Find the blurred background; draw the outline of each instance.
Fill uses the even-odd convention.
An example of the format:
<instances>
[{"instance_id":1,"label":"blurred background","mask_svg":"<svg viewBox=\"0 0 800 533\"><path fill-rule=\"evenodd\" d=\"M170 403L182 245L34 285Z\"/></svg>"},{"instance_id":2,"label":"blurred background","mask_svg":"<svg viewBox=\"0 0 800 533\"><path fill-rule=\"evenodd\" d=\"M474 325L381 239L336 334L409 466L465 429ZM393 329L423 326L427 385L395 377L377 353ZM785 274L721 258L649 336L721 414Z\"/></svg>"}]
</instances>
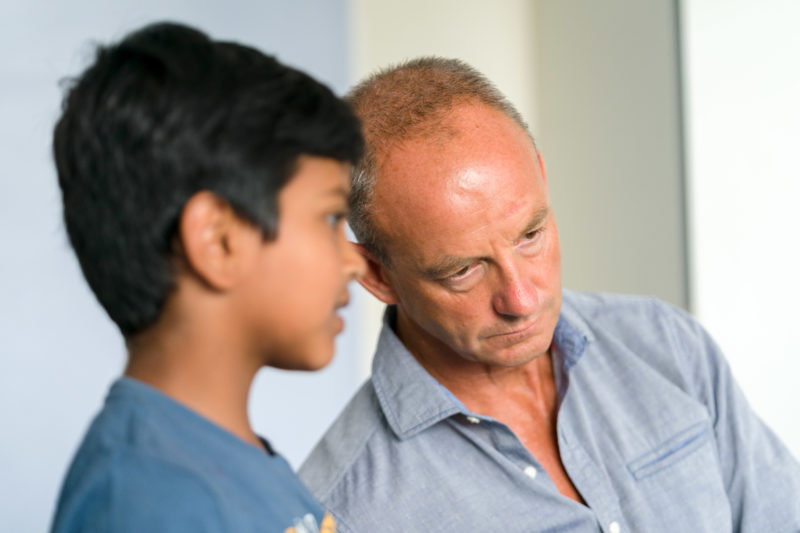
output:
<instances>
[{"instance_id":1,"label":"blurred background","mask_svg":"<svg viewBox=\"0 0 800 533\"><path fill-rule=\"evenodd\" d=\"M564 285L569 288L655 295L693 312L721 345L754 408L800 457L797 375L800 370L798 248L800 186L796 158L800 144L800 3L793 0L493 0L294 0L230 0L226 2L169 0L47 2L0 0L3 45L0 51L0 361L0 530L41 531L49 526L56 495L68 463L108 387L124 366L123 341L84 283L63 229L56 179L49 144L61 101L60 79L79 73L91 59L94 43L118 39L128 31L151 21L170 19L197 26L213 36L251 44L315 75L341 93L372 69L425 53L460 57L488 75L519 108L528 121L544 157L563 248ZM262 370L251 395L252 422L296 468L367 375L382 310L375 300L354 284L345 333L338 339L336 360L316 375Z\"/></svg>"}]
</instances>

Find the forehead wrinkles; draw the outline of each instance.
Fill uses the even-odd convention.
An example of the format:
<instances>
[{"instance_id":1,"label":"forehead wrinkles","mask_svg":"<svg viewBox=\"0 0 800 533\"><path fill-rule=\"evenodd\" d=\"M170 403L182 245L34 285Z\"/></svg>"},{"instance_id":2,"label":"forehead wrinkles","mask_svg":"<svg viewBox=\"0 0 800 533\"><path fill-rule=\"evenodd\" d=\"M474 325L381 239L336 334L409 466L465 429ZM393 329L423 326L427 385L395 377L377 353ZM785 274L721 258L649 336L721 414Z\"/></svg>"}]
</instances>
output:
<instances>
[{"instance_id":1,"label":"forehead wrinkles","mask_svg":"<svg viewBox=\"0 0 800 533\"><path fill-rule=\"evenodd\" d=\"M453 110L449 122L454 128L435 140L428 137L408 139L383 152L372 201L373 220L386 238L386 246L406 255L417 253L408 246L422 246L435 242L441 245L478 233L487 226L520 209L535 209L539 203L547 203L545 186L540 175L536 152L527 134L503 115L491 109L473 106Z\"/></svg>"},{"instance_id":2,"label":"forehead wrinkles","mask_svg":"<svg viewBox=\"0 0 800 533\"><path fill-rule=\"evenodd\" d=\"M457 194L432 195L423 199L415 196L410 203L399 201L382 204L386 207L380 214L380 225L386 232L391 257L418 269L437 263L444 256L474 258L494 255L493 248L514 242L525 231L536 211L540 211L544 207L538 202L531 186L528 195L513 189L508 197L498 198L484 188L460 187Z\"/></svg>"}]
</instances>

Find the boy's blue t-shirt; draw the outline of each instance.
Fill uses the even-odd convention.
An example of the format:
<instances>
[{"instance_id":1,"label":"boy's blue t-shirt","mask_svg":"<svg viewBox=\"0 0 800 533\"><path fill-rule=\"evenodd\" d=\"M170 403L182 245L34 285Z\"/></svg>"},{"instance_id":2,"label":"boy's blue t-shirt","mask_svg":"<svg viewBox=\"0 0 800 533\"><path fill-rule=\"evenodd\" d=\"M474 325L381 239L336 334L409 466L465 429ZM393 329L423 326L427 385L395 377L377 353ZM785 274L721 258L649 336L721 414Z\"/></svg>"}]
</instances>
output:
<instances>
[{"instance_id":1,"label":"boy's blue t-shirt","mask_svg":"<svg viewBox=\"0 0 800 533\"><path fill-rule=\"evenodd\" d=\"M254 447L146 384L123 376L112 385L104 406L91 425L70 467L58 501L52 531L60 533L84 531L101 532L282 532L332 532L336 530L329 515L323 519L323 511L283 458L276 454Z\"/></svg>"}]
</instances>

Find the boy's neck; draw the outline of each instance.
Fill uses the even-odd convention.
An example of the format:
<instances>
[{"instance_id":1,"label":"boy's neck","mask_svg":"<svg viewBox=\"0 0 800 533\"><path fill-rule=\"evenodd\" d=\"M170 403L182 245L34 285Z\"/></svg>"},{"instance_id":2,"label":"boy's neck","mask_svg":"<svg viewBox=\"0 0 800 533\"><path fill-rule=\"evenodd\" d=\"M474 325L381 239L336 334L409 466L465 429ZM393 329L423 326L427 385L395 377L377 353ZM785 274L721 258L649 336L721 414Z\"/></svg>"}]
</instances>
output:
<instances>
[{"instance_id":1,"label":"boy's neck","mask_svg":"<svg viewBox=\"0 0 800 533\"><path fill-rule=\"evenodd\" d=\"M215 334L214 328L188 327L173 323L166 325L161 321L152 327L128 341L128 363L123 374L150 385L248 443L263 449L263 445L250 426L247 407L249 391L254 377L260 367L257 363L243 360L237 343Z\"/></svg>"}]
</instances>

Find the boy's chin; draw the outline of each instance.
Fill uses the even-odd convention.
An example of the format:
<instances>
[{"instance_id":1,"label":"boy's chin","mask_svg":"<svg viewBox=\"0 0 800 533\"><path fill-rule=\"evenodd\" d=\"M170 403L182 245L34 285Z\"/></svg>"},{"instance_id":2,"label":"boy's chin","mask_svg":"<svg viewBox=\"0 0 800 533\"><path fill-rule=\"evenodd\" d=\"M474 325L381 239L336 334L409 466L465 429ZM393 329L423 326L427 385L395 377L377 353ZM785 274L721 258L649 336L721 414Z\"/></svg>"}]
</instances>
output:
<instances>
[{"instance_id":1,"label":"boy's chin","mask_svg":"<svg viewBox=\"0 0 800 533\"><path fill-rule=\"evenodd\" d=\"M320 370L327 366L331 362L333 358L333 353L325 357L318 357L314 359L307 361L305 365L297 367L296 370L309 371L315 371Z\"/></svg>"},{"instance_id":2,"label":"boy's chin","mask_svg":"<svg viewBox=\"0 0 800 533\"><path fill-rule=\"evenodd\" d=\"M286 370L307 371L314 371L319 370L325 367L332 361L334 353L334 348L332 346L326 349L322 347L312 353L305 353L286 354L279 358L266 361L265 366Z\"/></svg>"}]
</instances>

